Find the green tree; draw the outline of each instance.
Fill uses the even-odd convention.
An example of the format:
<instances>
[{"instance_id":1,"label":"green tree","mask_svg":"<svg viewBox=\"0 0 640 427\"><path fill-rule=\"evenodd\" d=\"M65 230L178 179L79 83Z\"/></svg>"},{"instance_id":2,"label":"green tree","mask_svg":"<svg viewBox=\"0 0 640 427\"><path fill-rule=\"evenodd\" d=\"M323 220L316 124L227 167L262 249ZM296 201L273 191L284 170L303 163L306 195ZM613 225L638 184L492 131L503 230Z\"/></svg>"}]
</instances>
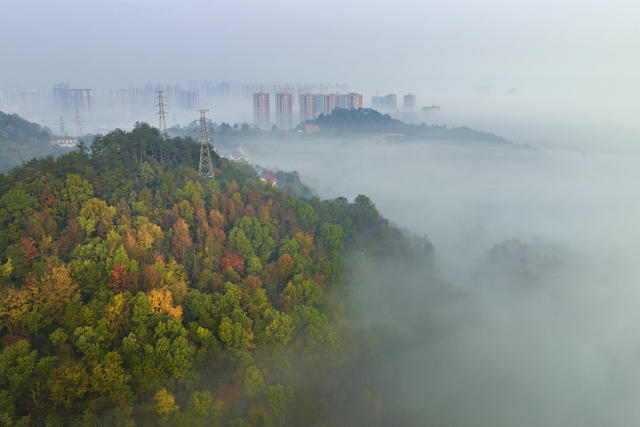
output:
<instances>
[{"instance_id":1,"label":"green tree","mask_svg":"<svg viewBox=\"0 0 640 427\"><path fill-rule=\"evenodd\" d=\"M0 420L11 420L9 424L16 422L15 417L18 409L25 409L24 403L29 402L35 405L39 403L39 391L40 385L44 380L51 365L53 358L38 358L37 353L26 340L19 340L14 345L4 348L0 354Z\"/></svg>"},{"instance_id":2,"label":"green tree","mask_svg":"<svg viewBox=\"0 0 640 427\"><path fill-rule=\"evenodd\" d=\"M243 259L250 259L255 257L255 251L250 240L242 229L235 227L231 230L229 236L229 241L238 253Z\"/></svg>"},{"instance_id":3,"label":"green tree","mask_svg":"<svg viewBox=\"0 0 640 427\"><path fill-rule=\"evenodd\" d=\"M106 235L112 225L112 223L116 213L115 207L106 205L108 204L104 201L96 198L92 198L83 203L78 220L79 224L84 230L87 236L90 236L93 232L99 223L103 235Z\"/></svg>"},{"instance_id":4,"label":"green tree","mask_svg":"<svg viewBox=\"0 0 640 427\"><path fill-rule=\"evenodd\" d=\"M169 424L169 422L172 418L174 414L178 412L179 408L176 404L174 396L170 393L164 388L162 388L156 393L154 397L155 401L155 409L160 419L163 424Z\"/></svg>"},{"instance_id":5,"label":"green tree","mask_svg":"<svg viewBox=\"0 0 640 427\"><path fill-rule=\"evenodd\" d=\"M17 242L21 235L23 221L29 217L37 205L37 200L23 190L15 188L9 191L0 197L0 227L3 231L0 234L0 254L4 252L8 244Z\"/></svg>"},{"instance_id":6,"label":"green tree","mask_svg":"<svg viewBox=\"0 0 640 427\"><path fill-rule=\"evenodd\" d=\"M179 420L179 424L188 427L222 426L227 412L227 409L223 402L215 400L209 391L197 391L192 394L187 404L185 411L180 414Z\"/></svg>"},{"instance_id":7,"label":"green tree","mask_svg":"<svg viewBox=\"0 0 640 427\"><path fill-rule=\"evenodd\" d=\"M82 398L88 391L89 376L84 365L80 362L72 361L65 361L52 370L47 381L47 387L49 391L50 400L55 406L67 409L71 408L75 401Z\"/></svg>"},{"instance_id":8,"label":"green tree","mask_svg":"<svg viewBox=\"0 0 640 427\"><path fill-rule=\"evenodd\" d=\"M58 211L61 216L66 217L75 217L79 214L82 204L88 200L93 196L93 188L90 183L77 174L69 174L66 178L64 188L56 195Z\"/></svg>"},{"instance_id":9,"label":"green tree","mask_svg":"<svg viewBox=\"0 0 640 427\"><path fill-rule=\"evenodd\" d=\"M342 226L335 224L323 223L320 229L319 238L320 243L326 248L331 251L340 250L343 246L343 235L344 237Z\"/></svg>"},{"instance_id":10,"label":"green tree","mask_svg":"<svg viewBox=\"0 0 640 427\"><path fill-rule=\"evenodd\" d=\"M134 396L130 387L131 375L127 373L123 366L121 357L118 352L112 351L106 354L101 362L97 362L92 366L89 387L90 391L98 396L94 401L93 405L95 409L109 407L116 405L130 406Z\"/></svg>"},{"instance_id":11,"label":"green tree","mask_svg":"<svg viewBox=\"0 0 640 427\"><path fill-rule=\"evenodd\" d=\"M276 419L279 425L285 425L287 421L290 406L294 403L294 392L292 387L278 384L279 385L272 385L267 387L265 391L265 395L269 404L269 406L273 412Z\"/></svg>"},{"instance_id":12,"label":"green tree","mask_svg":"<svg viewBox=\"0 0 640 427\"><path fill-rule=\"evenodd\" d=\"M254 366L251 366L246 369L244 379L244 392L251 400L259 396L263 393L265 387L264 380L262 374L258 368Z\"/></svg>"},{"instance_id":13,"label":"green tree","mask_svg":"<svg viewBox=\"0 0 640 427\"><path fill-rule=\"evenodd\" d=\"M275 245L271 236L272 228L269 224L262 224L256 217L242 217L229 234L229 240L243 258L248 259L256 255L260 257L262 261L267 261L271 255Z\"/></svg>"}]
</instances>

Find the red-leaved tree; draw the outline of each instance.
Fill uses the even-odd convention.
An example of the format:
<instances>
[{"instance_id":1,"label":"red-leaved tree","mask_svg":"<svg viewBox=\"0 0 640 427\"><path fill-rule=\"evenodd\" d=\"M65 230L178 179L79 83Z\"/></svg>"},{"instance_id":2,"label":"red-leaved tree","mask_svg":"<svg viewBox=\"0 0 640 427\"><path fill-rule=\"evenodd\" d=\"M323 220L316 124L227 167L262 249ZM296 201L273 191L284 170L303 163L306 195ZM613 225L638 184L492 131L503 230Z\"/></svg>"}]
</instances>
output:
<instances>
[{"instance_id":1,"label":"red-leaved tree","mask_svg":"<svg viewBox=\"0 0 640 427\"><path fill-rule=\"evenodd\" d=\"M111 277L108 285L115 293L119 293L127 289L128 284L129 280L129 276L126 265L122 264L115 264L111 272Z\"/></svg>"},{"instance_id":2,"label":"red-leaved tree","mask_svg":"<svg viewBox=\"0 0 640 427\"><path fill-rule=\"evenodd\" d=\"M37 247L35 243L30 239L22 238L19 243L19 247L21 248L23 256L30 262L34 261L40 255Z\"/></svg>"},{"instance_id":3,"label":"red-leaved tree","mask_svg":"<svg viewBox=\"0 0 640 427\"><path fill-rule=\"evenodd\" d=\"M222 259L221 257L220 263L222 271L224 271L229 268L233 269L239 273L244 273L244 261L241 257L234 253L225 255Z\"/></svg>"}]
</instances>

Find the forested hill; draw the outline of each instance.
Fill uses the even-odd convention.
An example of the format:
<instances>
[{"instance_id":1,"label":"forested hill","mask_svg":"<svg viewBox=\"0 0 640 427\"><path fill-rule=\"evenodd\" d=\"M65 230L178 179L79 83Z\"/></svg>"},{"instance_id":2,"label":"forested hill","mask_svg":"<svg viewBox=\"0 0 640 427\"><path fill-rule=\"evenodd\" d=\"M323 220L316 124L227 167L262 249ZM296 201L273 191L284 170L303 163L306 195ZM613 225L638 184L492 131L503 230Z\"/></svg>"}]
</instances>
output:
<instances>
[{"instance_id":1,"label":"forested hill","mask_svg":"<svg viewBox=\"0 0 640 427\"><path fill-rule=\"evenodd\" d=\"M51 134L47 129L43 128L37 124L28 121L15 114L11 114L11 115L0 112L0 141L22 141L30 143L47 142L51 139Z\"/></svg>"},{"instance_id":2,"label":"forested hill","mask_svg":"<svg viewBox=\"0 0 640 427\"><path fill-rule=\"evenodd\" d=\"M298 129L304 129L305 124L315 124L320 125L320 133L325 134L373 134L377 133L398 134L424 139L452 140L465 141L474 141L498 143L509 143L506 139L492 134L473 130L467 127L450 128L445 126L432 126L424 124L415 125L406 123L400 120L392 118L389 114L383 114L373 109L345 109L337 108L329 115L321 115L317 118L300 124Z\"/></svg>"},{"instance_id":3,"label":"forested hill","mask_svg":"<svg viewBox=\"0 0 640 427\"><path fill-rule=\"evenodd\" d=\"M49 155L58 155L69 151L70 150L50 145L53 136L49 130L26 120L15 114L6 114L0 111L0 172L6 171L13 167L33 158Z\"/></svg>"},{"instance_id":4,"label":"forested hill","mask_svg":"<svg viewBox=\"0 0 640 427\"><path fill-rule=\"evenodd\" d=\"M328 424L333 398L346 407L357 401L375 418L382 410L375 390L355 389L339 369L358 363L357 338L343 321L344 305L340 298L346 264L345 253L411 255L411 245L379 215L369 199L360 195L355 201L298 199L260 181L252 167L214 156L216 179L202 181L193 167L198 164L199 146L192 139L163 139L155 128L139 123L130 133L118 130L94 139L90 152L81 149L57 158L33 160L0 178L0 425L113 425L254 426Z\"/></svg>"}]
</instances>

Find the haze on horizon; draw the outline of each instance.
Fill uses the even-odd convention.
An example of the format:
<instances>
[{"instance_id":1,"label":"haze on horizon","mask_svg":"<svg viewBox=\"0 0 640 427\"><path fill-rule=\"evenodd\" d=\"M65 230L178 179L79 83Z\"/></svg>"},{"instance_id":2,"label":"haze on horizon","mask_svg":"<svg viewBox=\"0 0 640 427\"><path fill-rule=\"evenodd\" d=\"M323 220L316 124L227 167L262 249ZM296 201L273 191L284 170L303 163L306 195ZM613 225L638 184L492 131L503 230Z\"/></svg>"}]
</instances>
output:
<instances>
[{"instance_id":1,"label":"haze on horizon","mask_svg":"<svg viewBox=\"0 0 640 427\"><path fill-rule=\"evenodd\" d=\"M298 173L322 198L369 196L383 215L410 234L425 235L433 245L433 260L408 266L402 257L359 258L357 251L348 254L348 321L355 331L371 338L372 360L346 373L353 388L379 390L386 419L372 419L371 407L336 407L334 425L395 425L512 426L634 425L640 420L639 334L640 268L637 260L640 175L638 171L640 123L637 119L639 87L640 4L631 0L596 1L436 1L256 1L182 2L117 0L88 3L77 0L50 2L28 0L11 3L0 17L1 87L43 87L67 80L75 86L114 87L194 80L238 80L246 82L345 82L368 98L373 94L414 92L423 106L431 101L443 106L442 123L469 126L507 137L520 145L406 139L393 142L367 134L302 135L251 131L227 145L244 150L252 164ZM215 135L214 147L223 153L223 133Z\"/></svg>"},{"instance_id":2,"label":"haze on horizon","mask_svg":"<svg viewBox=\"0 0 640 427\"><path fill-rule=\"evenodd\" d=\"M203 1L178 2L121 0L93 2L70 0L55 2L27 0L6 3L0 18L0 49L3 53L0 88L40 88L46 90L59 81L71 82L74 87L115 88L154 82L185 82L189 80L238 80L248 82L347 82L351 89L363 92L367 100L376 93L415 93L421 106L431 103L442 105L447 114L443 121L452 125L470 125L527 143L535 142L530 138L532 131L550 140L576 145L587 142L627 147L640 133L637 122L640 60L634 53L640 43L636 17L640 14L640 5L632 0L594 1L469 1L341 1L334 0L299 2L284 0L261 2L254 0L209 2Z\"/></svg>"}]
</instances>

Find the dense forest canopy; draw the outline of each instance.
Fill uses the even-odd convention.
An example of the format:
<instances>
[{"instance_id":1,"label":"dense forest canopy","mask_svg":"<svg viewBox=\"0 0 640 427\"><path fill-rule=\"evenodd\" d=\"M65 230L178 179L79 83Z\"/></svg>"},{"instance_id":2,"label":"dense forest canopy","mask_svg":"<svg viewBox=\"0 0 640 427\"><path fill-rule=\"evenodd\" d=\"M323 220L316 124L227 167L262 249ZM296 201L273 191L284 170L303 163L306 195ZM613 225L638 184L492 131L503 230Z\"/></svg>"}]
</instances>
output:
<instances>
[{"instance_id":1,"label":"dense forest canopy","mask_svg":"<svg viewBox=\"0 0 640 427\"><path fill-rule=\"evenodd\" d=\"M0 111L0 172L8 171L9 169L35 157L40 157L48 155L57 155L65 153L70 150L68 149L50 145L51 140L54 138L51 132L37 124L28 121L15 114L6 114Z\"/></svg>"},{"instance_id":2,"label":"dense forest canopy","mask_svg":"<svg viewBox=\"0 0 640 427\"><path fill-rule=\"evenodd\" d=\"M304 131L306 124L320 124L319 136L337 137L346 136L351 137L359 135L366 136L377 134L394 134L408 138L424 140L459 141L494 143L504 144L509 142L505 138L489 133L479 131L466 127L455 127L421 124L410 124L373 109L349 109L335 108L332 113L327 115L321 114L315 119L300 123L295 130ZM244 124L236 124L232 125L223 122L215 125L217 142L224 146L238 144L245 144L249 141L275 137L288 140L309 137L297 133L279 129L274 126L270 129L262 129ZM174 126L167 130L169 134L176 137L188 137L194 135L197 127L194 123L184 127Z\"/></svg>"},{"instance_id":3,"label":"dense forest canopy","mask_svg":"<svg viewBox=\"0 0 640 427\"><path fill-rule=\"evenodd\" d=\"M504 143L509 142L501 137L491 134L474 130L467 127L450 128L445 126L428 125L424 123L418 125L406 123L400 120L393 118L388 114L383 114L373 109L364 108L360 109L349 109L335 108L331 114L326 115L322 114L317 118L300 124L297 129L304 129L305 124L313 124L320 125L320 132L332 134L361 134L392 133L427 139L453 140Z\"/></svg>"},{"instance_id":4,"label":"dense forest canopy","mask_svg":"<svg viewBox=\"0 0 640 427\"><path fill-rule=\"evenodd\" d=\"M350 202L343 198L325 201L314 198L301 199L259 180L255 170L244 162L232 162L213 154L216 180L201 180L193 166L198 165L199 145L189 138L163 139L155 128L139 123L131 132L118 130L95 138L89 150L86 146L60 157L33 160L0 177L0 378L0 423L8 425L225 425L240 426L326 424L334 402L339 396L343 407L366 405L374 417L382 414L374 390L352 390L342 371L359 360L363 348L343 317L346 308L340 297L345 289L346 251L364 257L375 254L397 254L420 261L431 252L425 241L420 252L383 218L365 195Z\"/></svg>"},{"instance_id":5,"label":"dense forest canopy","mask_svg":"<svg viewBox=\"0 0 640 427\"><path fill-rule=\"evenodd\" d=\"M51 132L37 124L25 120L16 114L6 114L0 111L0 141L14 141L37 142L48 142L51 137Z\"/></svg>"}]
</instances>

